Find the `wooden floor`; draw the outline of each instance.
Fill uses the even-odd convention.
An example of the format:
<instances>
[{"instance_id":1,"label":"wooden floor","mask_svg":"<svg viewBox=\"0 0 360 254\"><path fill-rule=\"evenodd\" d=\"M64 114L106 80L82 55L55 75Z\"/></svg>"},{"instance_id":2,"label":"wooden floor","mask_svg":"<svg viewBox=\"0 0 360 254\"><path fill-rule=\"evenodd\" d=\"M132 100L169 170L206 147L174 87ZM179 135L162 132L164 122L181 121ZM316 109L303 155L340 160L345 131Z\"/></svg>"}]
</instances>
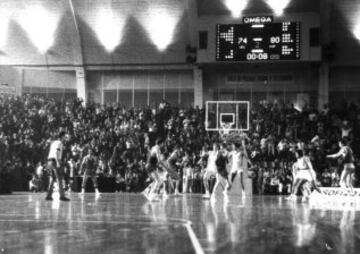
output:
<instances>
[{"instance_id":1,"label":"wooden floor","mask_svg":"<svg viewBox=\"0 0 360 254\"><path fill-rule=\"evenodd\" d=\"M87 194L83 199L77 194L71 194L71 202L45 202L43 194L20 193L7 196L0 196L0 253L98 253L249 253L360 253L360 214L358 207L351 205L333 205L327 206L288 201L284 197L256 196L244 200L235 196L228 199L219 198L216 202L205 201L198 195L188 195L181 197L170 197L159 202L148 202L142 195L130 194L105 194L97 200L93 194Z\"/></svg>"}]
</instances>

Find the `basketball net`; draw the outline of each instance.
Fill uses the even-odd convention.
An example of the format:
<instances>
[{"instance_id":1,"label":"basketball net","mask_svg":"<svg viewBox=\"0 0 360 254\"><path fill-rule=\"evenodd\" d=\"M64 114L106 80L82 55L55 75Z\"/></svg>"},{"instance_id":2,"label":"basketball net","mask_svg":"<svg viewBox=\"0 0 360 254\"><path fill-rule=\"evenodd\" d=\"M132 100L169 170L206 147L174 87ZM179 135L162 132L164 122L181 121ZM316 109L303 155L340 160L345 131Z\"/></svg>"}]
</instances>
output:
<instances>
[{"instance_id":1,"label":"basketball net","mask_svg":"<svg viewBox=\"0 0 360 254\"><path fill-rule=\"evenodd\" d=\"M246 133L244 131L231 128L232 123L221 123L220 129L219 132L221 140L226 143L241 143L244 139L248 139L248 137Z\"/></svg>"},{"instance_id":2,"label":"basketball net","mask_svg":"<svg viewBox=\"0 0 360 254\"><path fill-rule=\"evenodd\" d=\"M221 136L229 135L229 134L231 130L231 124L229 123L221 123L220 129L219 131Z\"/></svg>"}]
</instances>

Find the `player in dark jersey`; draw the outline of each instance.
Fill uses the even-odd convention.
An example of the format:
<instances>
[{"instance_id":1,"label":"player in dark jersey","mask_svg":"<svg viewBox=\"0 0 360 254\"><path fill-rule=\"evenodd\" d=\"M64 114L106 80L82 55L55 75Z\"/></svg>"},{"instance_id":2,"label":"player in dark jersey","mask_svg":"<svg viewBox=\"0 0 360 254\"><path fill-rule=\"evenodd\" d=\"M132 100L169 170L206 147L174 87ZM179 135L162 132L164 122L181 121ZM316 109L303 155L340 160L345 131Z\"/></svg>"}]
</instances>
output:
<instances>
[{"instance_id":1,"label":"player in dark jersey","mask_svg":"<svg viewBox=\"0 0 360 254\"><path fill-rule=\"evenodd\" d=\"M173 179L175 182L175 189L174 194L177 196L181 195L180 194L179 187L180 189L180 180L181 178L178 172L177 171L177 166L176 164L178 160L180 157L180 146L178 145L176 145L173 151L170 155L167 160L168 168L168 177L169 183L172 187L173 189Z\"/></svg>"},{"instance_id":2,"label":"player in dark jersey","mask_svg":"<svg viewBox=\"0 0 360 254\"><path fill-rule=\"evenodd\" d=\"M326 158L342 158L344 167L340 178L340 187L343 188L350 188L351 192L353 192L353 182L355 171L354 158L352 149L348 146L348 141L345 139L343 139L339 141L339 145L340 149L338 153L326 156L328 157Z\"/></svg>"},{"instance_id":3,"label":"player in dark jersey","mask_svg":"<svg viewBox=\"0 0 360 254\"><path fill-rule=\"evenodd\" d=\"M226 191L226 187L231 183L229 183L227 167L228 161L228 152L225 148L225 146L222 146L218 153L217 157L215 162L217 171L216 174L216 182L214 186L213 191L211 195L211 199L214 199L216 195L217 188L221 185L222 186L224 191Z\"/></svg>"},{"instance_id":4,"label":"player in dark jersey","mask_svg":"<svg viewBox=\"0 0 360 254\"><path fill-rule=\"evenodd\" d=\"M85 189L88 178L91 178L95 189L95 193L97 197L101 195L98 188L98 184L97 180L96 173L98 162L97 158L94 154L94 152L92 148L90 148L87 155L84 157L81 166L81 172L84 172L82 186L82 190L81 194L84 195L85 193Z\"/></svg>"}]
</instances>

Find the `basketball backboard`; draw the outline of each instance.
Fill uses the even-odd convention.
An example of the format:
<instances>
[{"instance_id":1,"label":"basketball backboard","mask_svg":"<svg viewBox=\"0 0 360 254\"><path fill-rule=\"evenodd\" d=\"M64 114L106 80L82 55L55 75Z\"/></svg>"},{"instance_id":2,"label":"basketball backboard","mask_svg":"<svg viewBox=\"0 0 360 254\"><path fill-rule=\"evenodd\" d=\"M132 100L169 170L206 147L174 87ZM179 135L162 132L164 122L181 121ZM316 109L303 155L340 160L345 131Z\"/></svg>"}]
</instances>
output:
<instances>
[{"instance_id":1,"label":"basketball backboard","mask_svg":"<svg viewBox=\"0 0 360 254\"><path fill-rule=\"evenodd\" d=\"M207 131L218 131L226 129L227 130L244 131L248 131L250 128L249 119L250 121L250 103L247 101L206 101L206 110L205 125Z\"/></svg>"}]
</instances>

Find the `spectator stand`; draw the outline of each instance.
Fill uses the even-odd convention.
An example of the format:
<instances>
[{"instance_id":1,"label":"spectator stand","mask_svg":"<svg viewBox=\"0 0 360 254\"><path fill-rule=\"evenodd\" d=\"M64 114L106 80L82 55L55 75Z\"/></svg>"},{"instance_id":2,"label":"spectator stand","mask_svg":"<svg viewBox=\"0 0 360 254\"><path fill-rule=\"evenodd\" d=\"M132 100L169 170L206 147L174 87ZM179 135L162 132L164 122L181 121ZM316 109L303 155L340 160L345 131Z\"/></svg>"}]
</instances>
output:
<instances>
[{"instance_id":1,"label":"spectator stand","mask_svg":"<svg viewBox=\"0 0 360 254\"><path fill-rule=\"evenodd\" d=\"M166 104L162 108L154 109L147 107L125 108L119 104L101 105L90 103L84 106L79 98L60 101L39 96L24 95L20 97L8 95L0 95L0 173L7 177L0 177L2 188L15 191L28 191L35 172L44 183L40 191L46 190L46 169L37 172L38 162L44 168L50 142L61 129L68 133L64 146L64 164L69 178L80 177L78 169L86 147L92 146L99 158L98 175L105 178L115 178L121 190L130 191L138 191L145 186L146 176L144 164L148 150L159 136L165 138L165 151L171 151L174 144L181 144L183 155L187 150L193 172L192 192L202 191L201 172L205 166L200 162L203 147L207 148L212 143L222 141L218 127L216 131L208 131L217 124L217 106L208 111L197 108L179 108ZM257 103L253 102L251 109L239 106L239 118L235 112L225 112L229 105L219 106L219 110L223 110L225 120L233 118L225 113L235 114L235 124L240 124L245 130L249 124L247 149L250 157L255 166L254 190L258 193L266 193L272 177L278 177L280 180L289 175L289 170L293 161L293 150L306 148L310 150L310 156L320 182L323 186L338 187L338 177L342 171L341 161L325 160L325 155L338 152L337 142L344 134L348 137L356 159L359 158L360 139L356 133L360 133L360 105L343 103L340 108L329 108L326 113L305 107L301 110L295 109L291 102L281 105L262 102ZM356 187L359 183L359 163L357 159L356 164ZM249 123L245 121L237 123L236 119L246 119L249 115ZM180 164L178 171L182 172L183 168ZM202 161L206 163L206 157ZM279 190L279 186L273 190Z\"/></svg>"}]
</instances>

